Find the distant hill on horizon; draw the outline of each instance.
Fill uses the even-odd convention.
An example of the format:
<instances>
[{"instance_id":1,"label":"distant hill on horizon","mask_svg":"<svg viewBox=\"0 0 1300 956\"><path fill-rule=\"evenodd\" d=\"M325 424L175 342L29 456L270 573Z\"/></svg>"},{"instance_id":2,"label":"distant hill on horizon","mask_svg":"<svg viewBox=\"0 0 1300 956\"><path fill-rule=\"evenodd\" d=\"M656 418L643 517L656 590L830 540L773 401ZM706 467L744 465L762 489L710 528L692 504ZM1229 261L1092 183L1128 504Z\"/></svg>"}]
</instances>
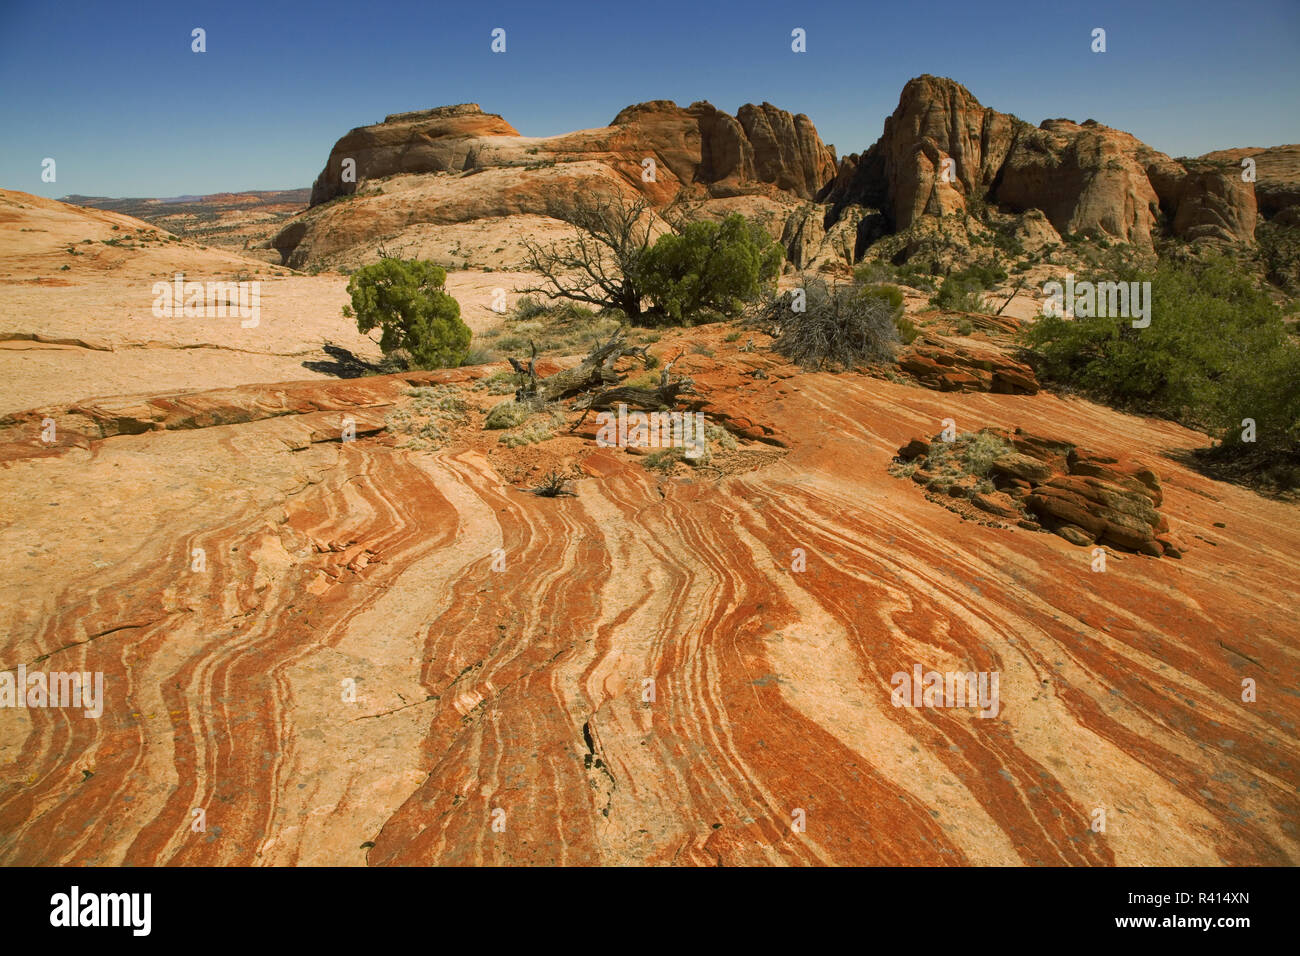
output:
<instances>
[{"instance_id":1,"label":"distant hill on horizon","mask_svg":"<svg viewBox=\"0 0 1300 956\"><path fill-rule=\"evenodd\" d=\"M281 190L250 190L161 198L135 197L118 198L71 195L61 201L69 204L127 215L144 221L182 237L244 251L266 261L279 263L279 254L264 248L268 239L278 232L283 222L307 208L311 192L309 187Z\"/></svg>"}]
</instances>

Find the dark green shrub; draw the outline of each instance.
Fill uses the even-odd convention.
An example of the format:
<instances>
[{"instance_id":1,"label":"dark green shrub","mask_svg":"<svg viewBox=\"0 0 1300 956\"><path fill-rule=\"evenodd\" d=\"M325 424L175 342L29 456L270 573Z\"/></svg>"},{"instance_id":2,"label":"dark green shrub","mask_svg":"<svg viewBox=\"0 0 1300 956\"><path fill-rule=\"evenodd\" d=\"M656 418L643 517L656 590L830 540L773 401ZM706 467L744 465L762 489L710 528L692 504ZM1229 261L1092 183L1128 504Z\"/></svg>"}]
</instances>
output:
<instances>
[{"instance_id":1,"label":"dark green shrub","mask_svg":"<svg viewBox=\"0 0 1300 956\"><path fill-rule=\"evenodd\" d=\"M1007 278L1006 270L995 264L974 264L961 270L952 272L945 278L936 295L931 299L931 303L939 308L957 311L981 311L983 307L982 294Z\"/></svg>"},{"instance_id":2,"label":"dark green shrub","mask_svg":"<svg viewBox=\"0 0 1300 956\"><path fill-rule=\"evenodd\" d=\"M859 265L854 271L854 280L859 283L869 285L892 281L898 276L898 270L887 262L876 260Z\"/></svg>"},{"instance_id":3,"label":"dark green shrub","mask_svg":"<svg viewBox=\"0 0 1300 956\"><path fill-rule=\"evenodd\" d=\"M761 295L764 285L776 278L783 260L783 250L760 225L748 221L740 214L733 214L719 223L700 221L688 223L679 232L662 235L643 256L637 268L640 289L654 304L656 310L674 324L692 324L709 313L732 317Z\"/></svg>"},{"instance_id":4,"label":"dark green shrub","mask_svg":"<svg viewBox=\"0 0 1300 956\"><path fill-rule=\"evenodd\" d=\"M1130 319L1042 317L1024 334L1043 378L1075 386L1112 404L1154 413L1220 434L1227 451L1293 453L1300 447L1300 347L1288 337L1278 306L1229 260L1216 257L1202 262L1163 261L1153 274L1133 272L1118 278L1151 282L1150 326L1133 329ZM1243 442L1244 418L1256 422L1255 442Z\"/></svg>"},{"instance_id":5,"label":"dark green shrub","mask_svg":"<svg viewBox=\"0 0 1300 956\"><path fill-rule=\"evenodd\" d=\"M982 288L976 284L950 276L944 279L938 291L931 299L931 304L939 308L957 311L979 312L982 307Z\"/></svg>"},{"instance_id":6,"label":"dark green shrub","mask_svg":"<svg viewBox=\"0 0 1300 956\"><path fill-rule=\"evenodd\" d=\"M444 290L446 272L431 262L386 258L358 269L350 278L347 288L352 304L343 308L343 316L356 318L358 329L363 335L378 327L381 331L380 347L386 354L400 349L408 352L415 367L428 369L458 366L463 362L469 350L472 333L461 319L458 302Z\"/></svg>"}]
</instances>

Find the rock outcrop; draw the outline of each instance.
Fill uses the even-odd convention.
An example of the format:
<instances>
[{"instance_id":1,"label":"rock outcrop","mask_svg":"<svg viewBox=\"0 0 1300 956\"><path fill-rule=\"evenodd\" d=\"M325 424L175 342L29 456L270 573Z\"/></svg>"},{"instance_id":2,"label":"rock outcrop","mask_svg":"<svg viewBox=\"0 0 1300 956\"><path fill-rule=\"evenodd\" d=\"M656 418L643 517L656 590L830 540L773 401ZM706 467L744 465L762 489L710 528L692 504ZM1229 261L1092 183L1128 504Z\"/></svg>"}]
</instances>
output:
<instances>
[{"instance_id":1,"label":"rock outcrop","mask_svg":"<svg viewBox=\"0 0 1300 956\"><path fill-rule=\"evenodd\" d=\"M971 200L989 201L1014 211L1041 210L1059 234L1089 234L1149 247L1164 215L1173 234L1184 239L1210 238L1238 242L1252 241L1256 219L1255 191L1227 163L1185 165L1147 147L1131 135L1090 120L1080 124L1064 119L1047 120L1036 128L1014 117L982 106L968 90L952 80L925 75L907 83L879 141L864 154L845 157L834 180L817 198L829 204L831 222L853 205L882 209L894 230L904 230L922 216L941 216L967 209Z\"/></svg>"},{"instance_id":2,"label":"rock outcrop","mask_svg":"<svg viewBox=\"0 0 1300 956\"><path fill-rule=\"evenodd\" d=\"M969 498L975 508L998 517L1012 519L1027 529L1046 529L1080 546L1099 543L1156 557L1181 558L1189 548L1182 538L1172 532L1167 518L1157 510L1164 500L1160 479L1149 467L1131 460L1124 461L1085 450L1069 442L1046 438L1025 432L986 427L973 440L1001 442L1008 450L992 459L985 478L992 488L979 489L979 475L956 476L947 443L913 439L899 449L898 458L915 466L909 475L919 484L952 497Z\"/></svg>"},{"instance_id":3,"label":"rock outcrop","mask_svg":"<svg viewBox=\"0 0 1300 956\"><path fill-rule=\"evenodd\" d=\"M408 387L455 389L476 416L489 400L482 368L84 401L55 450L41 446L42 413L12 416L0 476L0 545L8 557L0 589L0 653L8 670L102 673L99 718L61 707L0 708L0 863L7 865L965 865L1280 866L1299 863L1300 764L1294 741L1300 527L1292 505L1208 479L1177 459L1206 438L1173 424L1054 396L941 393L857 375L801 374L725 341L726 327L666 330L655 352L678 360L732 427L763 423L789 443L775 463L718 480L703 468L685 480L649 472L643 458L564 431L540 445L509 448L474 428L432 451L404 447L397 426L417 400ZM1051 434L1118 458L1158 455L1162 503L1107 476L1144 515L1139 495L1198 543L1180 562L1113 553L1106 574L1091 572L1092 554L1049 535L966 523L887 474L898 444L945 417L1006 428L1018 420L1051 422ZM897 707L890 675L915 669L1000 674L1000 710L983 720L974 709ZM557 459L580 469L573 496L545 500L527 492ZM1093 488L1048 446L1013 449ZM1098 834L1087 830L1100 794L1124 822ZM1010 457L1004 486L1041 473ZM1261 705L1239 700L1244 676L1259 680ZM990 506L1013 509L1011 492L974 492ZM807 833L791 833L792 808L807 809ZM355 420L355 441L340 439L344 417ZM714 357L689 351L703 336Z\"/></svg>"},{"instance_id":4,"label":"rock outcrop","mask_svg":"<svg viewBox=\"0 0 1300 956\"><path fill-rule=\"evenodd\" d=\"M865 155L848 157L821 199L831 203L837 212L850 203L883 209L896 230L904 229L921 215L941 215L965 208L965 196L986 194L1002 168L1013 142L1015 118L981 106L971 93L953 81L925 75L912 80L904 87L898 108L885 122L883 135Z\"/></svg>"},{"instance_id":5,"label":"rock outcrop","mask_svg":"<svg viewBox=\"0 0 1300 956\"><path fill-rule=\"evenodd\" d=\"M521 136L508 122L472 103L388 116L383 123L353 129L336 143L312 189L312 208L285 227L271 243L289 265L337 261L370 242L427 224L444 226L512 216L543 216L562 220L574 197L600 195L643 196L659 207L684 194L703 204L704 215L732 211L722 201L750 198L752 212L771 213L777 235L789 210L812 197L835 176L835 152L822 142L807 115L789 113L767 103L743 106L734 117L703 101L682 108L670 101L656 100L624 108L607 127L542 138Z\"/></svg>"},{"instance_id":6,"label":"rock outcrop","mask_svg":"<svg viewBox=\"0 0 1300 956\"><path fill-rule=\"evenodd\" d=\"M1296 170L1300 147L1220 151L1195 160L1177 161L1125 133L1094 121L1048 120L1036 127L980 103L968 89L950 79L924 75L907 82L880 138L868 151L838 160L806 115L789 113L768 103L743 105L734 117L703 101L683 107L657 99L624 108L607 127L542 138L521 136L506 120L471 103L391 115L382 123L353 129L336 143L311 192L312 209L285 227L270 244L290 266L338 261L378 238L429 224L441 226L516 216L564 217L564 204L577 195L614 192L644 196L659 207L686 191L704 215L721 214L720 199L750 198L757 204L742 211L762 214L797 268L837 268L857 260L865 247L885 233L905 231L922 219L962 213L974 202L995 204L1007 212L1046 217L1042 225L1058 236L1083 235L1149 247L1162 231L1186 240L1252 241L1261 206L1265 216L1300 220ZM1239 159L1258 156L1259 183L1242 180ZM341 197L356 197L363 209L317 208ZM490 178L470 185L465 177L489 174Z\"/></svg>"},{"instance_id":7,"label":"rock outcrop","mask_svg":"<svg viewBox=\"0 0 1300 956\"><path fill-rule=\"evenodd\" d=\"M827 228L825 208L818 204L810 204L790 214L785 223L780 239L789 260L796 268L808 270L833 270L838 267L848 268L861 257L862 252L871 242L885 234L886 228L883 217L878 211L855 206L850 207Z\"/></svg>"},{"instance_id":8,"label":"rock outcrop","mask_svg":"<svg viewBox=\"0 0 1300 956\"><path fill-rule=\"evenodd\" d=\"M1259 215L1265 219L1288 225L1300 225L1300 143L1266 148L1250 147L1217 151L1205 154L1200 159L1217 163L1227 163L1238 181L1248 171L1242 160L1253 159L1254 191L1257 199Z\"/></svg>"},{"instance_id":9,"label":"rock outcrop","mask_svg":"<svg viewBox=\"0 0 1300 956\"><path fill-rule=\"evenodd\" d=\"M976 349L950 342L940 336L928 335L916 340L901 353L898 362L900 368L926 387L946 392L963 391L990 392L1000 394L1036 394L1039 390L1039 384L1031 367L1006 357L999 349Z\"/></svg>"},{"instance_id":10,"label":"rock outcrop","mask_svg":"<svg viewBox=\"0 0 1300 956\"><path fill-rule=\"evenodd\" d=\"M309 205L315 206L340 196L354 193L361 182L402 173L460 172L475 165L477 141L484 137L519 136L518 132L499 115L483 113L478 104L462 104L419 111L390 114L382 123L353 129L336 142L322 171L313 184ZM345 160L353 162L348 174L355 179L344 178Z\"/></svg>"}]
</instances>

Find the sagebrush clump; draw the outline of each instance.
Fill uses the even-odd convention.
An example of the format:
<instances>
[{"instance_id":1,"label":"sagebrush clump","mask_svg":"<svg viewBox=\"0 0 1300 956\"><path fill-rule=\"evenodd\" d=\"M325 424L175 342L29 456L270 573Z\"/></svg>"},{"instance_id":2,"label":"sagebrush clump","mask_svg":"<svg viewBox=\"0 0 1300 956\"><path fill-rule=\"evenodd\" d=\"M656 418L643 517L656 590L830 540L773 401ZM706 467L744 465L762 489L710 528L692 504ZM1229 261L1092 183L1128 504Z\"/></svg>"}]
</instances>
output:
<instances>
[{"instance_id":1,"label":"sagebrush clump","mask_svg":"<svg viewBox=\"0 0 1300 956\"><path fill-rule=\"evenodd\" d=\"M780 354L807 369L849 369L865 365L894 362L900 338L895 322L896 310L891 296L882 296L871 289L853 285L832 286L823 279L808 276L802 286L802 300L794 290L772 300L760 316L760 320L778 331L772 347Z\"/></svg>"}]
</instances>

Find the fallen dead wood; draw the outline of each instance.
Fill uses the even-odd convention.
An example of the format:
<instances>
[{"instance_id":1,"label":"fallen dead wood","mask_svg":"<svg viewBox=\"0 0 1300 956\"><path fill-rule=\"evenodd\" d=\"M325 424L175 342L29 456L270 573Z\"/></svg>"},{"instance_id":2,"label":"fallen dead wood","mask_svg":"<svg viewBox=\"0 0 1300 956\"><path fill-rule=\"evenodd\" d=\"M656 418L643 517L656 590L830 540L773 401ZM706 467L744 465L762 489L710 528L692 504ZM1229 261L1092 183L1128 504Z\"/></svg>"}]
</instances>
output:
<instances>
[{"instance_id":1,"label":"fallen dead wood","mask_svg":"<svg viewBox=\"0 0 1300 956\"><path fill-rule=\"evenodd\" d=\"M1025 280L1023 276L1011 294L997 311L994 316L1000 316L1005 309L1021 290L1024 286Z\"/></svg>"},{"instance_id":2,"label":"fallen dead wood","mask_svg":"<svg viewBox=\"0 0 1300 956\"><path fill-rule=\"evenodd\" d=\"M691 382L687 379L681 379L652 389L636 387L620 386L605 390L594 395L585 403L574 406L597 411L608 410L621 404L640 409L656 410L673 407L679 400L679 394L689 390Z\"/></svg>"},{"instance_id":3,"label":"fallen dead wood","mask_svg":"<svg viewBox=\"0 0 1300 956\"><path fill-rule=\"evenodd\" d=\"M540 405L561 400L591 389L618 385L620 378L614 367L619 359L629 355L640 356L644 363L649 357L644 347L635 347L626 345L623 329L618 329L605 344L597 344L578 366L560 371L539 381L533 371L534 361L530 360L526 367L512 358L511 363L517 372L530 375L530 381L518 390L516 400Z\"/></svg>"}]
</instances>

